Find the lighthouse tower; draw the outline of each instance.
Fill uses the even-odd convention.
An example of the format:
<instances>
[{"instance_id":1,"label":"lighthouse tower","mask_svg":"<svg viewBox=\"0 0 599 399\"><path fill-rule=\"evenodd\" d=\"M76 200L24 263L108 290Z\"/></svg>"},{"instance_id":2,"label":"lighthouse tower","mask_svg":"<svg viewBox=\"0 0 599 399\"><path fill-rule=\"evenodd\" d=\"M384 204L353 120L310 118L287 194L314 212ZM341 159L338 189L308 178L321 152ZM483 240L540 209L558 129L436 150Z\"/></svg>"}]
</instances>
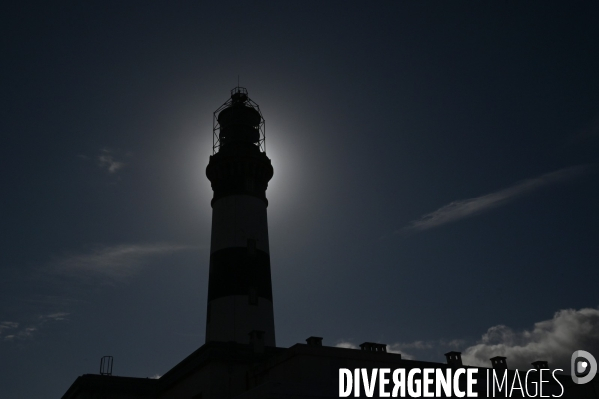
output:
<instances>
[{"instance_id":1,"label":"lighthouse tower","mask_svg":"<svg viewBox=\"0 0 599 399\"><path fill-rule=\"evenodd\" d=\"M273 167L265 152L264 120L257 104L250 99L245 88L237 87L231 91L231 98L214 112L213 152L206 170L206 174L211 183L214 194L212 201L212 225L206 334L206 342L215 341L250 343L250 334L263 338L265 346L275 346L275 335L268 234L266 189L273 174Z\"/></svg>"}]
</instances>

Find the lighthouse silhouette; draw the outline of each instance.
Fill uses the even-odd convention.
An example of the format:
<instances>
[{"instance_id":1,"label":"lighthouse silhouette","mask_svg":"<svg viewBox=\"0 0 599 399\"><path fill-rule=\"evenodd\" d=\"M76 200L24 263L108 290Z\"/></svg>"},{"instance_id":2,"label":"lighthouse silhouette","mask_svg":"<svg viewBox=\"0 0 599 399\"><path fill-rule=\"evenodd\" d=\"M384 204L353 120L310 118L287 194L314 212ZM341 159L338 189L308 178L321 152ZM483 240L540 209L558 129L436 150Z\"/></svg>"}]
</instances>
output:
<instances>
[{"instance_id":1,"label":"lighthouse silhouette","mask_svg":"<svg viewBox=\"0 0 599 399\"><path fill-rule=\"evenodd\" d=\"M213 145L213 154L206 169L206 174L211 183L213 192L210 262L206 331L206 342L217 341L247 343L252 339L261 340L265 346L275 346L275 335L267 217L266 189L273 174L273 167L265 152L264 119L257 104L250 99L245 88L236 86L231 92L231 98L214 112Z\"/></svg>"}]
</instances>

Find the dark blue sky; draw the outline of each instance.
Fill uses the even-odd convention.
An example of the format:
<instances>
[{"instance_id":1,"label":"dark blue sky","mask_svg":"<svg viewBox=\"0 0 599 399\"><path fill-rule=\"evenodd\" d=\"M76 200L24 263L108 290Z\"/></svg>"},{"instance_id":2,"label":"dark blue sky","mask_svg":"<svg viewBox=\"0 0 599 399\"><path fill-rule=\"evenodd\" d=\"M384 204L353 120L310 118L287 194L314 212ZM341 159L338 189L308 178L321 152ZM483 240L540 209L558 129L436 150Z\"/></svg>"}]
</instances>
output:
<instances>
[{"instance_id":1,"label":"dark blue sky","mask_svg":"<svg viewBox=\"0 0 599 399\"><path fill-rule=\"evenodd\" d=\"M3 398L60 397L79 374L98 372L100 356L114 355L114 374L147 377L163 374L204 342L212 192L204 173L212 147L212 114L228 97L238 77L266 118L266 149L276 171L267 193L277 344L286 348L312 335L324 337L324 345L355 345L367 341L381 342L414 358L442 361L445 350L461 350L470 364L485 364L491 355L506 354L510 366L525 367L540 356L558 366L577 348L599 355L599 211L599 23L597 2L330 2L127 2L15 3L4 7L0 17L2 68L1 166L0 351Z\"/></svg>"}]
</instances>

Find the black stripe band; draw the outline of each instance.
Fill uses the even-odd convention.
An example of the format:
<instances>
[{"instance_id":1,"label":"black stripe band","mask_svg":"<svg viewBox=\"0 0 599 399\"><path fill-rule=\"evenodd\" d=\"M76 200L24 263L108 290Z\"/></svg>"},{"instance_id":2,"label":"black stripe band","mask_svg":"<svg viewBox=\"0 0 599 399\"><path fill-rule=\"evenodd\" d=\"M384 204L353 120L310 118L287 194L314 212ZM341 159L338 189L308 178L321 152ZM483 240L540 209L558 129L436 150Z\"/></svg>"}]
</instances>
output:
<instances>
[{"instance_id":1,"label":"black stripe band","mask_svg":"<svg viewBox=\"0 0 599 399\"><path fill-rule=\"evenodd\" d=\"M211 206L214 207L215 202L219 200L228 196L232 196L245 195L252 196L261 200L268 206L268 201L264 193L258 193L246 191L232 190L230 191L223 191L215 192L212 200L211 201Z\"/></svg>"},{"instance_id":2,"label":"black stripe band","mask_svg":"<svg viewBox=\"0 0 599 399\"><path fill-rule=\"evenodd\" d=\"M209 282L208 301L222 297L237 295L250 295L251 292L260 297L268 299L272 302L272 290L269 254L257 249L250 250L244 247L235 247L219 250L211 254L210 261Z\"/></svg>"}]
</instances>

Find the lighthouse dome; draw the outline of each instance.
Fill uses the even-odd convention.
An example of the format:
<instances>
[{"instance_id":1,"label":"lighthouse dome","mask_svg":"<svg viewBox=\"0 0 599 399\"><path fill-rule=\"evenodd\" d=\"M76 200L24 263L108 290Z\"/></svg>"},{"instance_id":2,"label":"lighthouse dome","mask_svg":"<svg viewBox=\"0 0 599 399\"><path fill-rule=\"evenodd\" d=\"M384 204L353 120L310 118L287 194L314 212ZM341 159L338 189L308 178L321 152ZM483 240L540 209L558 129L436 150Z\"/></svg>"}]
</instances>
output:
<instances>
[{"instance_id":1,"label":"lighthouse dome","mask_svg":"<svg viewBox=\"0 0 599 399\"><path fill-rule=\"evenodd\" d=\"M234 142L255 144L259 142L260 138L259 127L262 121L262 116L258 110L246 104L248 99L247 92L240 92L232 94L232 103L220 112L216 118L220 126L220 141L223 146Z\"/></svg>"}]
</instances>

